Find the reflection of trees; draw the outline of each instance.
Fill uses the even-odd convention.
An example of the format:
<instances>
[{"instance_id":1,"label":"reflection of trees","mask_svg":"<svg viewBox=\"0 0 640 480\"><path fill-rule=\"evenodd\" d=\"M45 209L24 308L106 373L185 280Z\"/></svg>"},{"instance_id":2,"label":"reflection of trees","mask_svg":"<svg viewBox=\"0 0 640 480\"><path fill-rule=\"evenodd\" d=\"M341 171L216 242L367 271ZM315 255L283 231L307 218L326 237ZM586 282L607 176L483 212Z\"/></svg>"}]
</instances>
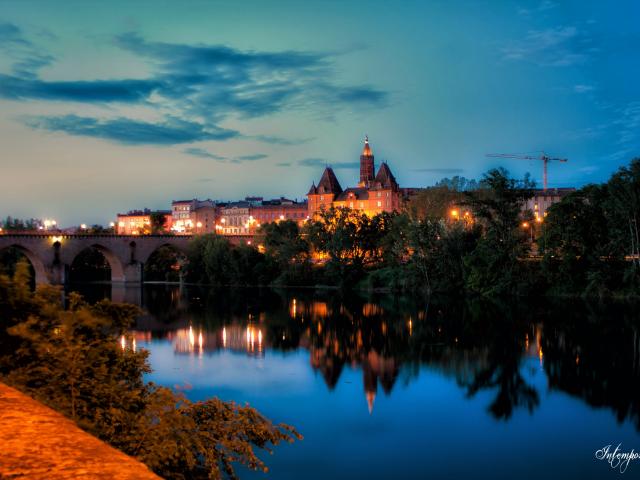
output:
<instances>
[{"instance_id":1,"label":"reflection of trees","mask_svg":"<svg viewBox=\"0 0 640 480\"><path fill-rule=\"evenodd\" d=\"M549 380L550 389L560 390L580 398L593 407L606 407L612 409L620 423L629 419L640 431L640 333L637 318L632 310L609 305L605 308L600 307L593 309L576 309L576 314L569 316L557 316L546 323L542 344L545 357L544 367Z\"/></svg>"},{"instance_id":2,"label":"reflection of trees","mask_svg":"<svg viewBox=\"0 0 640 480\"><path fill-rule=\"evenodd\" d=\"M483 391L492 392L493 397L488 407L490 414L499 419L509 419L517 409L535 410L540 401L539 394L523 375L523 361L527 355L543 358L544 369L551 389L561 390L583 399L591 406L612 408L620 421L632 420L640 430L640 334L631 309L612 309L611 304L590 309L564 301L556 305L546 301L544 305L524 301L515 305L433 298L428 306L404 297L382 296L378 298L341 297L337 292L277 291L265 289L228 289L206 290L189 288L175 299L165 290L155 294L145 291L145 303L150 311L164 320L177 319L172 325L183 329L186 322L204 330L204 348L222 348L222 329L226 324L228 336L236 326L242 334L251 324L261 331L265 348L286 351L302 348L308 350L312 367L320 373L329 389L335 389L346 367L362 370L364 392L371 409L378 390L390 394L399 378L408 384L425 365L453 378L471 398ZM216 342L209 341L209 335L216 335Z\"/></svg>"}]
</instances>

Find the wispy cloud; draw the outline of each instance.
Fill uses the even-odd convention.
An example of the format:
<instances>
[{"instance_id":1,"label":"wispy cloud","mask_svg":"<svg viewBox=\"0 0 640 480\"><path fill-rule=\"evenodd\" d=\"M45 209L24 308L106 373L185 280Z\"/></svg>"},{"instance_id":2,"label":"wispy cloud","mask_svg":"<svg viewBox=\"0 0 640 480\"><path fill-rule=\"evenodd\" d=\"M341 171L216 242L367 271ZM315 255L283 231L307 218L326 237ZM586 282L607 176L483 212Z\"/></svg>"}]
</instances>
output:
<instances>
[{"instance_id":1,"label":"wispy cloud","mask_svg":"<svg viewBox=\"0 0 640 480\"><path fill-rule=\"evenodd\" d=\"M183 153L193 156L220 161L225 160L226 157L211 153L204 149L193 147L183 149Z\"/></svg>"},{"instance_id":2,"label":"wispy cloud","mask_svg":"<svg viewBox=\"0 0 640 480\"><path fill-rule=\"evenodd\" d=\"M268 156L267 154L259 153L257 154L242 155L240 156L235 157L230 161L233 163L241 163L246 161L250 161L250 162L259 160L267 158Z\"/></svg>"},{"instance_id":3,"label":"wispy cloud","mask_svg":"<svg viewBox=\"0 0 640 480\"><path fill-rule=\"evenodd\" d=\"M592 85L589 85L579 84L574 86L574 92L579 94L586 93L593 91L596 88Z\"/></svg>"},{"instance_id":4,"label":"wispy cloud","mask_svg":"<svg viewBox=\"0 0 640 480\"><path fill-rule=\"evenodd\" d=\"M48 54L28 40L21 29L12 23L0 22L0 51L2 51L14 61L12 69L13 73L21 78L28 79L34 77L39 69L50 64L55 60L53 56ZM0 77L0 84L4 82Z\"/></svg>"},{"instance_id":5,"label":"wispy cloud","mask_svg":"<svg viewBox=\"0 0 640 480\"><path fill-rule=\"evenodd\" d=\"M633 101L618 110L618 118L612 123L617 133L618 138L615 145L619 148L610 155L609 159L617 161L630 158L638 155L640 151L640 101Z\"/></svg>"},{"instance_id":6,"label":"wispy cloud","mask_svg":"<svg viewBox=\"0 0 640 480\"><path fill-rule=\"evenodd\" d=\"M312 137L299 139L287 139L282 137L270 135L257 135L249 138L254 138L262 142L270 144L286 146L292 146L304 144L314 140L316 138Z\"/></svg>"},{"instance_id":7,"label":"wispy cloud","mask_svg":"<svg viewBox=\"0 0 640 480\"><path fill-rule=\"evenodd\" d=\"M24 123L34 128L63 132L73 135L101 138L124 144L134 145L143 144L170 145L185 143L190 143L203 140L224 140L238 136L236 131L228 130L214 126L205 126L201 124L170 117L165 122L159 123L145 122L122 117L104 120L88 117L82 117L74 115L66 115L64 116L48 116L24 117Z\"/></svg>"},{"instance_id":8,"label":"wispy cloud","mask_svg":"<svg viewBox=\"0 0 640 480\"><path fill-rule=\"evenodd\" d=\"M36 72L39 67L54 60L25 39L19 28L11 24L0 24L0 44L4 42L2 48L27 52L15 60L12 73L0 75L0 97L19 101L38 100L103 105L117 112L120 106L142 106L154 110L165 119L153 124L129 118L123 111L118 118L83 118L83 126L74 115L40 118L27 124L39 128L66 132L72 135L92 136L126 144L154 143L159 145L236 138L242 134L221 127L221 123L230 118L246 119L271 115L286 110L310 111L314 114L354 108L382 107L389 101L387 92L365 85L342 85L334 80L333 53L285 51L275 52L245 51L223 45L195 45L147 41L135 33L120 35L114 41L116 46L149 63L152 74L142 79L111 79L51 81L42 79ZM271 135L255 135L258 141L278 145L297 145L310 139L287 139ZM189 133L181 127L187 123L193 128ZM122 128L128 123L133 129Z\"/></svg>"},{"instance_id":9,"label":"wispy cloud","mask_svg":"<svg viewBox=\"0 0 640 480\"><path fill-rule=\"evenodd\" d=\"M599 170L599 167L596 165L588 165L578 169L578 171L583 172L581 173L591 174Z\"/></svg>"},{"instance_id":10,"label":"wispy cloud","mask_svg":"<svg viewBox=\"0 0 640 480\"><path fill-rule=\"evenodd\" d=\"M519 7L517 11L519 15L526 16L530 16L539 13L554 9L558 6L558 4L549 0L544 0L536 6L532 8Z\"/></svg>"},{"instance_id":11,"label":"wispy cloud","mask_svg":"<svg viewBox=\"0 0 640 480\"><path fill-rule=\"evenodd\" d=\"M359 168L359 162L329 162L325 159L319 158L306 158L297 161L297 165L303 167L324 168L325 166L329 166L334 169L355 169Z\"/></svg>"},{"instance_id":12,"label":"wispy cloud","mask_svg":"<svg viewBox=\"0 0 640 480\"><path fill-rule=\"evenodd\" d=\"M523 40L514 42L502 49L503 59L510 61L523 61L543 66L568 66L585 63L596 50L588 36L573 26L564 26L541 30L530 30Z\"/></svg>"}]
</instances>

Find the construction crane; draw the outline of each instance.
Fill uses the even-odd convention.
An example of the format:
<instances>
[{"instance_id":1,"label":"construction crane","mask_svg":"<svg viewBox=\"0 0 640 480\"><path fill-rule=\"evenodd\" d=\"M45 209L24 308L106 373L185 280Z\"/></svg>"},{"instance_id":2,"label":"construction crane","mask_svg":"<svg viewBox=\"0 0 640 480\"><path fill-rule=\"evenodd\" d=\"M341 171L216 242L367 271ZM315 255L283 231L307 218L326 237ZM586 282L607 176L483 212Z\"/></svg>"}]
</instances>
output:
<instances>
[{"instance_id":1,"label":"construction crane","mask_svg":"<svg viewBox=\"0 0 640 480\"><path fill-rule=\"evenodd\" d=\"M539 156L524 155L516 154L487 154L486 157L508 158L530 160L539 160L543 161L543 181L544 191L548 190L547 189L548 181L548 162L551 161L567 162L569 160L567 159L547 156L543 151Z\"/></svg>"}]
</instances>

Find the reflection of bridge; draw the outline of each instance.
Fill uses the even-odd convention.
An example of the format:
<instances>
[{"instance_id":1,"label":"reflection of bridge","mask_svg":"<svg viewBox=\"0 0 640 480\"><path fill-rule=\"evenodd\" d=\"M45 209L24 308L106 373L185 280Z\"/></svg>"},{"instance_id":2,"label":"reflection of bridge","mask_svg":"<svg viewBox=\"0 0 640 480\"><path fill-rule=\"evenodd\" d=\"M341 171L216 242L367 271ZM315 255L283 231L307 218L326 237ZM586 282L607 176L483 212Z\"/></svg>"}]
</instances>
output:
<instances>
[{"instance_id":1,"label":"reflection of bridge","mask_svg":"<svg viewBox=\"0 0 640 480\"><path fill-rule=\"evenodd\" d=\"M183 253L185 253L192 236L154 235L135 236L115 235L99 235L31 234L0 234L0 250L7 248L14 247L27 257L35 270L35 280L37 284L45 283L62 284L66 282L69 268L78 254L88 248L94 248L102 253L111 267L111 282L142 282L143 265L158 248L168 245ZM250 237L234 237L228 239L233 243L237 244L248 241Z\"/></svg>"}]
</instances>

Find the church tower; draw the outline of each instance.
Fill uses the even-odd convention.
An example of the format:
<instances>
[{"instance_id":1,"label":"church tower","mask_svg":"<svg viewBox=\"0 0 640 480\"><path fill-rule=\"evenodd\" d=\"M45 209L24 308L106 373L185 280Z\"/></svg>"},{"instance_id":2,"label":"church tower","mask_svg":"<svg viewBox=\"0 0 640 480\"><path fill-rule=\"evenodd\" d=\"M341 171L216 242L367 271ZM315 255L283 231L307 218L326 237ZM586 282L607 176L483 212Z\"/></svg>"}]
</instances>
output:
<instances>
[{"instance_id":1,"label":"church tower","mask_svg":"<svg viewBox=\"0 0 640 480\"><path fill-rule=\"evenodd\" d=\"M365 140L364 147L362 153L360 157L360 178L359 187L369 187L370 183L374 180L374 173L375 169L374 162L374 157L369 145L368 136L365 136Z\"/></svg>"}]
</instances>

